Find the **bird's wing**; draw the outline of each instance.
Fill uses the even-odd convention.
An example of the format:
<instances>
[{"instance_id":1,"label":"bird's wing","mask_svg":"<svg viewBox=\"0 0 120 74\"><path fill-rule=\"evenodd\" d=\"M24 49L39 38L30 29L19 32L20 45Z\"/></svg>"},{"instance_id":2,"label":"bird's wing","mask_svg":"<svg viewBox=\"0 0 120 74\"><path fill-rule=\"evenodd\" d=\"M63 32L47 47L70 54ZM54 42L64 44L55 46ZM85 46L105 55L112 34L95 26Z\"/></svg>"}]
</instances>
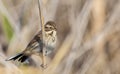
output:
<instances>
[{"instance_id":1,"label":"bird's wing","mask_svg":"<svg viewBox=\"0 0 120 74\"><path fill-rule=\"evenodd\" d=\"M39 51L41 51L43 47L42 34L42 32L40 30L33 38L27 46L24 52L29 51L33 52L32 51L37 49L35 48L39 48Z\"/></svg>"}]
</instances>

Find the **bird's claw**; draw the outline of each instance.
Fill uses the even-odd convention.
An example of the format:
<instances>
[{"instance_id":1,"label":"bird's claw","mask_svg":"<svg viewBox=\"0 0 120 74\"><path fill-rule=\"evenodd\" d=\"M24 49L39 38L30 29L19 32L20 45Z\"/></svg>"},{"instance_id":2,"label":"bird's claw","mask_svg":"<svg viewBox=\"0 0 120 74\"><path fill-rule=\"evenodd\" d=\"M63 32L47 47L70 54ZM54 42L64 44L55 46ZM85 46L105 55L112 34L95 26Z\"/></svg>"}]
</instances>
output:
<instances>
[{"instance_id":1,"label":"bird's claw","mask_svg":"<svg viewBox=\"0 0 120 74\"><path fill-rule=\"evenodd\" d=\"M45 69L47 68L47 63L46 65L42 64L41 63L41 67Z\"/></svg>"}]
</instances>

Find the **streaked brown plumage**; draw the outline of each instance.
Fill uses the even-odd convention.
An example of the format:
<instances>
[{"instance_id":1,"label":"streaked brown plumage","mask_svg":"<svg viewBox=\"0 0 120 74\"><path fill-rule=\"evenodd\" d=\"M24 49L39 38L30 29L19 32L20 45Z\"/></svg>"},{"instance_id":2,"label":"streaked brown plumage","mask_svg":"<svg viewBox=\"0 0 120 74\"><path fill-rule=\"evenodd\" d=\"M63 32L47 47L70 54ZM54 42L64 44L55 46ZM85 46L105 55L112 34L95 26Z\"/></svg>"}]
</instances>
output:
<instances>
[{"instance_id":1,"label":"streaked brown plumage","mask_svg":"<svg viewBox=\"0 0 120 74\"><path fill-rule=\"evenodd\" d=\"M45 31L45 41L44 42L46 43L43 43L42 35L42 31L40 30L33 38L27 46L23 52L19 53L16 55L7 59L7 61L12 60L17 60L21 62L23 62L27 59L33 54L39 54L43 53L43 50L44 44L49 47L53 48L54 49L56 42L57 39L56 34L57 29L56 28L56 24L54 22L50 21L49 21L44 25ZM49 48L46 49L49 50Z\"/></svg>"}]
</instances>

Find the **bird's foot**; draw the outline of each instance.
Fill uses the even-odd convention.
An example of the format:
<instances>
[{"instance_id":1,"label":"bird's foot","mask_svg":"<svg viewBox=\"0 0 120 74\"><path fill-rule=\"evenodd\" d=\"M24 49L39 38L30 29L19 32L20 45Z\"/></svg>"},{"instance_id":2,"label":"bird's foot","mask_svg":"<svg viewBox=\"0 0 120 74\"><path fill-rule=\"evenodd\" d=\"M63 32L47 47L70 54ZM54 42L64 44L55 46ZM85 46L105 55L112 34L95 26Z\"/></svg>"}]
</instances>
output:
<instances>
[{"instance_id":1,"label":"bird's foot","mask_svg":"<svg viewBox=\"0 0 120 74\"><path fill-rule=\"evenodd\" d=\"M41 64L41 67L45 69L47 68L47 64L43 65L45 64Z\"/></svg>"}]
</instances>

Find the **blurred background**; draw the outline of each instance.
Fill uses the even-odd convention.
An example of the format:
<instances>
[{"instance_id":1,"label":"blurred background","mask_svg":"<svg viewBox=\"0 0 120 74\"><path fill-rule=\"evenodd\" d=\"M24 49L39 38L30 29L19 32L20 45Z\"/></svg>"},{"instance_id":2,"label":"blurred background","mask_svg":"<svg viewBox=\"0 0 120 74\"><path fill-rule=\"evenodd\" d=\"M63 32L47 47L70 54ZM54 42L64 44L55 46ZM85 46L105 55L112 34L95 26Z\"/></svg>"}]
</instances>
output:
<instances>
[{"instance_id":1,"label":"blurred background","mask_svg":"<svg viewBox=\"0 0 120 74\"><path fill-rule=\"evenodd\" d=\"M120 41L120 0L40 0L41 6L42 20L45 24L48 21L54 21L57 25L57 34L58 38L57 45L55 49L46 59L47 59L48 67L44 69L40 67L41 62L41 58L39 56L33 55L29 60L27 63L20 63L16 61L5 61L5 59L22 51L23 51L33 36L40 30L41 30L38 5L38 0L0 0L0 73L3 74L57 74L120 74Z\"/></svg>"}]
</instances>

